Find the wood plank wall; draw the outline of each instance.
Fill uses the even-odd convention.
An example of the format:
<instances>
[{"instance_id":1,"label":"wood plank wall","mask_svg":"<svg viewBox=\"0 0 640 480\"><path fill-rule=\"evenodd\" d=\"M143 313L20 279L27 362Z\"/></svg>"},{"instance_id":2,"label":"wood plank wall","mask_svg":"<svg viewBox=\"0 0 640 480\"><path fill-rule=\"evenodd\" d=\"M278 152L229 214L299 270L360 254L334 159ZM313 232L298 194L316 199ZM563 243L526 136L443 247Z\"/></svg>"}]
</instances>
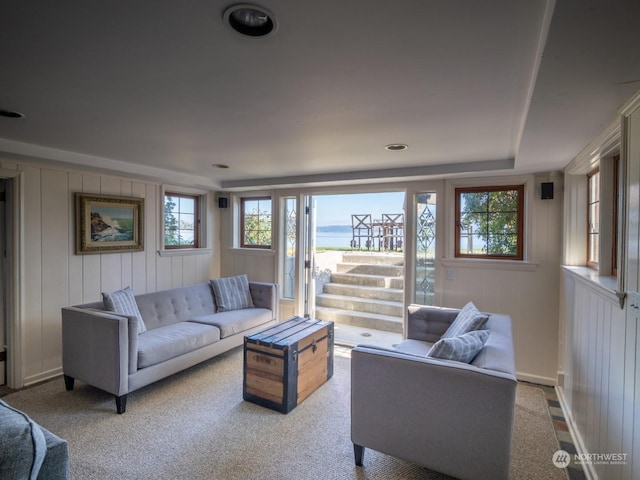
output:
<instances>
[{"instance_id":1,"label":"wood plank wall","mask_svg":"<svg viewBox=\"0 0 640 480\"><path fill-rule=\"evenodd\" d=\"M632 445L624 440L625 423L633 418L633 401L630 396L633 392L638 369L634 361L628 362L627 358L635 354L638 348L634 323L626 320L625 313L614 298L603 294L599 289L566 271L565 276L564 294L566 302L566 349L564 372L564 385L561 389L570 412L565 412L573 424L584 453L631 453ZM638 478L631 475L630 465L592 465L597 478L616 480Z\"/></svg>"},{"instance_id":2,"label":"wood plank wall","mask_svg":"<svg viewBox=\"0 0 640 480\"><path fill-rule=\"evenodd\" d=\"M24 299L22 326L24 341L22 356L24 360L22 384L27 385L61 374L61 307L100 300L102 291L113 291L130 286L136 294L151 292L206 281L218 273L211 254L162 257L157 253L160 247L160 224L162 220L161 185L127 178L53 169L1 160L0 168L22 170L24 179L23 216L24 269L23 273ZM145 199L145 250L140 252L81 255L75 255L75 209L74 192L141 197ZM213 235L213 220L208 217L209 235Z\"/></svg>"},{"instance_id":3,"label":"wood plank wall","mask_svg":"<svg viewBox=\"0 0 640 480\"><path fill-rule=\"evenodd\" d=\"M640 107L630 118L630 128L623 149L626 153L627 181L626 188L627 200L626 237L623 241L626 247L623 273L627 298L623 309L611 289L601 288L593 281L568 269L564 273L562 298L565 345L561 356L564 381L559 390L565 413L571 424L581 453L625 455L623 464L614 464L593 462L585 467L588 478L607 480L635 480L640 478L640 356L640 321L634 308L629 308L629 292L640 292ZM567 222L577 221L573 218L583 214L586 205L581 196L571 192L580 188L577 182L567 182L570 190L564 193L570 198L579 198L567 208ZM580 245L574 251L585 252Z\"/></svg>"}]
</instances>

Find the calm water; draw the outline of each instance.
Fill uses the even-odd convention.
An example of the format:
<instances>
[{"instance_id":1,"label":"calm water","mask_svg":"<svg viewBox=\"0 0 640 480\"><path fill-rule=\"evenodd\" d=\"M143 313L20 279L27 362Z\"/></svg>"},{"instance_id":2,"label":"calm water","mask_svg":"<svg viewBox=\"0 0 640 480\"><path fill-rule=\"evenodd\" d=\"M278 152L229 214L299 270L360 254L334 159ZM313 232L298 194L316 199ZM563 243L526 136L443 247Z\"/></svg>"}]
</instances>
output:
<instances>
[{"instance_id":1,"label":"calm water","mask_svg":"<svg viewBox=\"0 0 640 480\"><path fill-rule=\"evenodd\" d=\"M350 243L352 239L352 234L348 232L317 232L316 237L316 247L350 247Z\"/></svg>"}]
</instances>

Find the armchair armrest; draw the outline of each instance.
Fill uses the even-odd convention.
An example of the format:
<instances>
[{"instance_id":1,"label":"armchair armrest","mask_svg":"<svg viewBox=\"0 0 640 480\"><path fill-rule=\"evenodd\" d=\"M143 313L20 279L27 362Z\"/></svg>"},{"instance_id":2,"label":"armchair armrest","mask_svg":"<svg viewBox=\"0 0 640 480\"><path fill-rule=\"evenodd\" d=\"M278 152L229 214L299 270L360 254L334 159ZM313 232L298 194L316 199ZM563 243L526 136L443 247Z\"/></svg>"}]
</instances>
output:
<instances>
[{"instance_id":1,"label":"armchair armrest","mask_svg":"<svg viewBox=\"0 0 640 480\"><path fill-rule=\"evenodd\" d=\"M126 395L128 391L128 374L137 371L137 321L135 317L122 316L110 313L74 307L63 307L62 312L62 343L63 371L66 377L75 378L118 396Z\"/></svg>"},{"instance_id":2,"label":"armchair armrest","mask_svg":"<svg viewBox=\"0 0 640 480\"><path fill-rule=\"evenodd\" d=\"M278 283L249 282L250 293L255 307L268 309L272 311L274 319L278 319L278 308L279 304Z\"/></svg>"},{"instance_id":3,"label":"armchair armrest","mask_svg":"<svg viewBox=\"0 0 640 480\"><path fill-rule=\"evenodd\" d=\"M351 368L351 435L354 446L371 448L460 478L480 478L477 469L482 471L482 478L508 479L516 383L515 376L469 365L423 357L382 349L358 346L352 351Z\"/></svg>"}]
</instances>

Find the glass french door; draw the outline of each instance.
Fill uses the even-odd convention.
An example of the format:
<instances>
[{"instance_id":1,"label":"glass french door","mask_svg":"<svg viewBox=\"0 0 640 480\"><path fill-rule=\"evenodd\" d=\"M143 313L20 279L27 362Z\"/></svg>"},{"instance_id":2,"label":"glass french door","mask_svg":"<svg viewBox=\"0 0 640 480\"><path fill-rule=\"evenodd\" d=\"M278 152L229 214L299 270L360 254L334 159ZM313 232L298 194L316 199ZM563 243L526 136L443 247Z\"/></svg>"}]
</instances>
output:
<instances>
[{"instance_id":1,"label":"glass french door","mask_svg":"<svg viewBox=\"0 0 640 480\"><path fill-rule=\"evenodd\" d=\"M313 196L306 196L304 200L305 206L304 238L305 244L304 248L305 256L304 269L305 273L304 296L305 305L304 312L304 316L312 319L315 315L315 303L316 294L315 277L316 233L316 202Z\"/></svg>"},{"instance_id":2,"label":"glass french door","mask_svg":"<svg viewBox=\"0 0 640 480\"><path fill-rule=\"evenodd\" d=\"M415 214L415 262L414 266L415 284L415 292L413 302L418 304L427 305L434 305L435 285L436 231L436 203L437 197L435 192L424 192L416 195Z\"/></svg>"}]
</instances>

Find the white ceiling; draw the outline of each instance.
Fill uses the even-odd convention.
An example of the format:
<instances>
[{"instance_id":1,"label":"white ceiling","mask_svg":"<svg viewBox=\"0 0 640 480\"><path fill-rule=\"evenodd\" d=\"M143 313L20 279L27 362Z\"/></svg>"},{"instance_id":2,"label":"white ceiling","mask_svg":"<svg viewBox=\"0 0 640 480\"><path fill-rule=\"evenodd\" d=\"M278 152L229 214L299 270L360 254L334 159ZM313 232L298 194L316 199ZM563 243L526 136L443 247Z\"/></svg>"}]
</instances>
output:
<instances>
[{"instance_id":1,"label":"white ceiling","mask_svg":"<svg viewBox=\"0 0 640 480\"><path fill-rule=\"evenodd\" d=\"M375 179L379 181L463 173L485 174L551 171L561 169L616 118L617 111L640 87L640 3L636 0L325 0L319 1L257 0L277 17L278 31L268 38L242 37L223 23L221 15L230 2L214 0L29 1L9 0L0 5L0 108L24 112L24 119L0 118L0 151L101 170L111 170L205 188L224 189ZM383 149L388 143L407 143L410 149L395 153ZM211 167L217 163L230 165L225 171Z\"/></svg>"}]
</instances>

